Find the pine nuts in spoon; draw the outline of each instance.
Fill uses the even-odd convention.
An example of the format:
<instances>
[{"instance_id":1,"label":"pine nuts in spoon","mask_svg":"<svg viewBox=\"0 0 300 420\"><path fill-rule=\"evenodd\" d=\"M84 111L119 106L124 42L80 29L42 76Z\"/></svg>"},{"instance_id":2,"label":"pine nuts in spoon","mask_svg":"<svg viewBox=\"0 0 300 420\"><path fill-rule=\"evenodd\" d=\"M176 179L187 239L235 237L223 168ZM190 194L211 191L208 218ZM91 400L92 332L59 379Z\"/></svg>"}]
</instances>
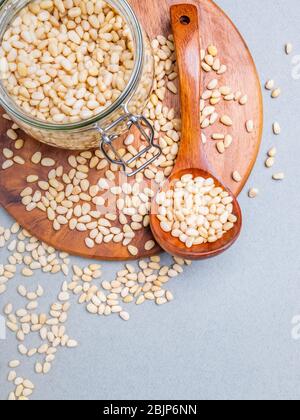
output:
<instances>
[{"instance_id":1,"label":"pine nuts in spoon","mask_svg":"<svg viewBox=\"0 0 300 420\"><path fill-rule=\"evenodd\" d=\"M160 192L155 199L159 207L157 216L162 230L169 233L174 237L179 239L188 248L206 243L212 243L222 238L225 233L232 229L237 220L236 216L232 212L232 197L220 187L216 187L213 179L193 178L193 175L188 174L181 177L181 179L175 182L174 189L171 189L166 192Z\"/></svg>"}]
</instances>

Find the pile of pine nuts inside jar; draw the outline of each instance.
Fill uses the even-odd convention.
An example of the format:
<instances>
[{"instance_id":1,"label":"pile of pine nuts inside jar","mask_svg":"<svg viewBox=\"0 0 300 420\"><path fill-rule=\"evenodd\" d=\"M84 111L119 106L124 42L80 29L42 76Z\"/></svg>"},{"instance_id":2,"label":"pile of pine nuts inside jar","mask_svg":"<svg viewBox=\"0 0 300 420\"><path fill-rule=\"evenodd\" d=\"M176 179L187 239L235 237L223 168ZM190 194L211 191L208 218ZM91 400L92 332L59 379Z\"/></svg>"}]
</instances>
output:
<instances>
[{"instance_id":1,"label":"pile of pine nuts inside jar","mask_svg":"<svg viewBox=\"0 0 300 420\"><path fill-rule=\"evenodd\" d=\"M222 238L225 233L232 229L237 221L237 217L233 213L233 199L229 194L220 187L216 186L212 178L205 179L201 177L195 178L190 174L182 175L181 179L175 182L174 189L170 189L166 192L162 192L157 195L156 201L159 206L157 218L160 220L160 226L164 232L169 232L174 237L179 239L188 248L206 243L213 243Z\"/></svg>"},{"instance_id":2,"label":"pile of pine nuts inside jar","mask_svg":"<svg viewBox=\"0 0 300 420\"><path fill-rule=\"evenodd\" d=\"M132 38L130 30L124 19L103 0L92 1L78 0L40 0L29 3L16 17L4 35L0 51L0 57L4 62L7 75L4 81L4 85L10 95L21 108L33 117L49 122L60 123L73 123L93 117L112 104L120 95L128 83L134 64L134 55Z\"/></svg>"}]
</instances>

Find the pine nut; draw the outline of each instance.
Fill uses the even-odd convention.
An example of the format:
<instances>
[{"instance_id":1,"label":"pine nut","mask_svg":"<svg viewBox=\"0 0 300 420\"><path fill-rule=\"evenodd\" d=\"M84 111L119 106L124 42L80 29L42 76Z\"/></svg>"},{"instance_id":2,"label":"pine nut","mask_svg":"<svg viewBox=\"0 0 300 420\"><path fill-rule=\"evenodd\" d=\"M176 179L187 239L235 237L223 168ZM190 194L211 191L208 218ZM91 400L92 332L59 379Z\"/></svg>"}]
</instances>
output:
<instances>
[{"instance_id":1,"label":"pine nut","mask_svg":"<svg viewBox=\"0 0 300 420\"><path fill-rule=\"evenodd\" d=\"M253 120L248 120L246 123L246 129L248 133L252 133L254 129L254 124Z\"/></svg>"},{"instance_id":2,"label":"pine nut","mask_svg":"<svg viewBox=\"0 0 300 420\"><path fill-rule=\"evenodd\" d=\"M239 101L240 105L246 105L246 104L248 101L248 97L249 96L245 95L241 97Z\"/></svg>"},{"instance_id":3,"label":"pine nut","mask_svg":"<svg viewBox=\"0 0 300 420\"><path fill-rule=\"evenodd\" d=\"M232 203L233 199L229 195L220 188L215 187L213 179L193 179L192 175L188 174L181 177L179 181L175 182L174 192L162 192L157 195L156 201L159 206L158 215L160 222L161 229L166 232L179 239L188 248L208 242L214 242L223 236L223 230L232 228L228 224L228 219L231 214L226 209L226 205ZM208 203L218 197L221 203L219 209L220 215L216 216L217 210L217 204L212 204L205 207L198 204L206 197ZM190 195L185 196L183 201L183 192L186 190ZM169 221L163 214L170 214ZM167 275L172 276L172 271L170 270ZM174 276L179 275L174 269ZM173 198L166 199L166 196Z\"/></svg>"},{"instance_id":4,"label":"pine nut","mask_svg":"<svg viewBox=\"0 0 300 420\"><path fill-rule=\"evenodd\" d=\"M277 149L274 147L272 148L268 151L268 156L271 157L275 157L277 153Z\"/></svg>"},{"instance_id":5,"label":"pine nut","mask_svg":"<svg viewBox=\"0 0 300 420\"><path fill-rule=\"evenodd\" d=\"M272 157L270 157L266 160L265 165L268 169L269 168L273 167L275 163L275 159Z\"/></svg>"},{"instance_id":6,"label":"pine nut","mask_svg":"<svg viewBox=\"0 0 300 420\"><path fill-rule=\"evenodd\" d=\"M225 115L221 117L221 120L220 120L222 124L229 127L233 125L232 119L229 116Z\"/></svg>"},{"instance_id":7,"label":"pine nut","mask_svg":"<svg viewBox=\"0 0 300 420\"><path fill-rule=\"evenodd\" d=\"M281 132L281 128L278 122L274 122L276 123L273 123L273 131L275 135L279 135Z\"/></svg>"},{"instance_id":8,"label":"pine nut","mask_svg":"<svg viewBox=\"0 0 300 420\"><path fill-rule=\"evenodd\" d=\"M293 51L293 45L291 43L287 43L285 46L285 51L287 55L290 55Z\"/></svg>"},{"instance_id":9,"label":"pine nut","mask_svg":"<svg viewBox=\"0 0 300 420\"><path fill-rule=\"evenodd\" d=\"M41 161L41 165L45 167L50 167L55 165L55 161L53 159L49 158L43 158Z\"/></svg>"},{"instance_id":10,"label":"pine nut","mask_svg":"<svg viewBox=\"0 0 300 420\"><path fill-rule=\"evenodd\" d=\"M155 242L152 240L148 241L145 245L145 250L148 251L152 250L155 246Z\"/></svg>"},{"instance_id":11,"label":"pine nut","mask_svg":"<svg viewBox=\"0 0 300 420\"><path fill-rule=\"evenodd\" d=\"M266 90L273 90L275 85L275 84L274 80L268 80L265 85Z\"/></svg>"},{"instance_id":12,"label":"pine nut","mask_svg":"<svg viewBox=\"0 0 300 420\"><path fill-rule=\"evenodd\" d=\"M234 171L232 175L233 180L238 183L242 181L242 178L239 172L238 171Z\"/></svg>"},{"instance_id":13,"label":"pine nut","mask_svg":"<svg viewBox=\"0 0 300 420\"><path fill-rule=\"evenodd\" d=\"M275 99L279 97L281 94L281 89L279 88L276 89L272 91L271 97Z\"/></svg>"},{"instance_id":14,"label":"pine nut","mask_svg":"<svg viewBox=\"0 0 300 420\"><path fill-rule=\"evenodd\" d=\"M129 245L128 248L129 253L133 256L137 256L138 254L138 249L135 247L131 245Z\"/></svg>"},{"instance_id":15,"label":"pine nut","mask_svg":"<svg viewBox=\"0 0 300 420\"><path fill-rule=\"evenodd\" d=\"M285 176L286 175L282 172L280 172L273 175L273 180L279 181L284 180Z\"/></svg>"},{"instance_id":16,"label":"pine nut","mask_svg":"<svg viewBox=\"0 0 300 420\"><path fill-rule=\"evenodd\" d=\"M219 141L221 142L218 142L216 146L219 153L221 154L225 153L225 145L223 141Z\"/></svg>"},{"instance_id":17,"label":"pine nut","mask_svg":"<svg viewBox=\"0 0 300 420\"><path fill-rule=\"evenodd\" d=\"M255 188L251 188L248 193L248 196L251 198L256 198L259 192L259 190Z\"/></svg>"}]
</instances>

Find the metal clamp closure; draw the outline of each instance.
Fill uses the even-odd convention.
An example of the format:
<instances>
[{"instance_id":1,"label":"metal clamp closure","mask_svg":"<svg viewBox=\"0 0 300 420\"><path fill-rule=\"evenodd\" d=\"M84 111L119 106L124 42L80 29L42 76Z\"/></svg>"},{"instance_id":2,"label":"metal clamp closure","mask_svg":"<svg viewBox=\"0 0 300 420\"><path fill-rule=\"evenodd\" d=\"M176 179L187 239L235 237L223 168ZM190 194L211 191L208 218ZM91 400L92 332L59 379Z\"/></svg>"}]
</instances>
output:
<instances>
[{"instance_id":1,"label":"metal clamp closure","mask_svg":"<svg viewBox=\"0 0 300 420\"><path fill-rule=\"evenodd\" d=\"M156 160L162 153L161 147L154 143L155 132L151 123L142 115L137 116L130 113L126 113L115 121L109 126L104 129L98 128L101 135L101 139L100 148L107 159L113 164L121 166L128 177L132 177L143 170ZM127 161L123 159L113 145L114 142L119 136L115 134L107 134L120 124L124 123L125 122L129 131L135 125L147 143L147 146L130 159ZM137 169L133 171L130 165L137 160L148 153L151 148L155 148L157 152L152 158L147 161ZM109 151L112 151L116 159L112 159L109 155ZM147 134L145 127L150 130L150 134Z\"/></svg>"}]
</instances>

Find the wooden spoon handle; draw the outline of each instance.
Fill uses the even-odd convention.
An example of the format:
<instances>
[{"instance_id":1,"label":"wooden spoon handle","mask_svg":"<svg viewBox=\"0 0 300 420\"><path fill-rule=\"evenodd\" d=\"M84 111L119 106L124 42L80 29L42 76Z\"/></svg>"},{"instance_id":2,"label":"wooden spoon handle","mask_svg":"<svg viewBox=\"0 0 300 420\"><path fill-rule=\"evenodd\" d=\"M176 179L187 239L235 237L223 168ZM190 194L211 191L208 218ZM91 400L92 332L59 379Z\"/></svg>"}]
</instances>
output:
<instances>
[{"instance_id":1,"label":"wooden spoon handle","mask_svg":"<svg viewBox=\"0 0 300 420\"><path fill-rule=\"evenodd\" d=\"M171 21L176 49L179 74L181 103L182 127L182 134L180 146L176 164L174 169L174 173L182 169L198 168L209 171L206 155L201 137L200 118L201 78L201 63L200 34L198 12L197 6L190 4L179 4L171 7Z\"/></svg>"}]
</instances>

